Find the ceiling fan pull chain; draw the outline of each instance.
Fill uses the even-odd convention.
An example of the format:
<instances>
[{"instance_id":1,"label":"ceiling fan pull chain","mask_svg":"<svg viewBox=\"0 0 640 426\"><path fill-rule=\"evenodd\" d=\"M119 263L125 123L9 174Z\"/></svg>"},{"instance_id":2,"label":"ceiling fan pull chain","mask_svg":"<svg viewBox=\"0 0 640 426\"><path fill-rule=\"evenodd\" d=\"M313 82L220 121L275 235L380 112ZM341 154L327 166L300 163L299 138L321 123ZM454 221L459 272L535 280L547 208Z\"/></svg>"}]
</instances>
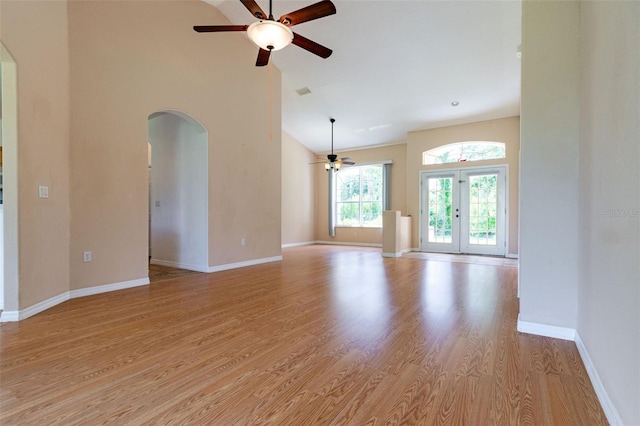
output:
<instances>
[{"instance_id":1,"label":"ceiling fan pull chain","mask_svg":"<svg viewBox=\"0 0 640 426\"><path fill-rule=\"evenodd\" d=\"M269 104L268 108L269 112L269 130L268 132L270 142L273 140L273 98L274 100L273 93L273 62L269 60L269 98L268 100Z\"/></svg>"}]
</instances>

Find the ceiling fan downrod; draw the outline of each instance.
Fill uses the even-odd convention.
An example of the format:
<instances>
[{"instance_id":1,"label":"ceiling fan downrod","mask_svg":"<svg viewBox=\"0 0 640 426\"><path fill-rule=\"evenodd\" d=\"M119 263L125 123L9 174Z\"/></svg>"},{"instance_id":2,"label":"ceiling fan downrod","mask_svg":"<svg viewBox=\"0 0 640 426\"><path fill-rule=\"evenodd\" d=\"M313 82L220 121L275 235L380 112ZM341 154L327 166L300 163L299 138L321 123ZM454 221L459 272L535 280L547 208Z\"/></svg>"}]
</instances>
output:
<instances>
[{"instance_id":1,"label":"ceiling fan downrod","mask_svg":"<svg viewBox=\"0 0 640 426\"><path fill-rule=\"evenodd\" d=\"M269 0L269 15L268 19L274 21L274 18L272 14L272 0Z\"/></svg>"},{"instance_id":2,"label":"ceiling fan downrod","mask_svg":"<svg viewBox=\"0 0 640 426\"><path fill-rule=\"evenodd\" d=\"M336 163L337 157L338 156L334 154L333 150L334 130L334 126L335 120L334 118L330 118L331 126L331 154L327 156L328 159L332 168L333 168L333 164Z\"/></svg>"}]
</instances>

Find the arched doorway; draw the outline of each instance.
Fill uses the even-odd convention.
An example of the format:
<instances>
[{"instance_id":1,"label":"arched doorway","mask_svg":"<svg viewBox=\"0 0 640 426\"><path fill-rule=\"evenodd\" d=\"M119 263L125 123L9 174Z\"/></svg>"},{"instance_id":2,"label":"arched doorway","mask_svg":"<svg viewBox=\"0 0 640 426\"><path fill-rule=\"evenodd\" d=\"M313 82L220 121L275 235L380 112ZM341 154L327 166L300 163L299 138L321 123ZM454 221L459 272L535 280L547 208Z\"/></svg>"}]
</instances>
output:
<instances>
[{"instance_id":1,"label":"arched doorway","mask_svg":"<svg viewBox=\"0 0 640 426\"><path fill-rule=\"evenodd\" d=\"M205 127L192 117L179 111L169 110L152 113L148 118L150 150L150 227L150 263L204 272L208 272L208 133Z\"/></svg>"},{"instance_id":2,"label":"arched doorway","mask_svg":"<svg viewBox=\"0 0 640 426\"><path fill-rule=\"evenodd\" d=\"M2 312L1 321L17 321L19 309L18 228L18 195L17 118L17 71L15 61L2 43L0 43L0 92L2 104L0 119L2 154L2 200L0 216L0 226L2 230L0 241L2 252L0 256L0 308Z\"/></svg>"}]
</instances>

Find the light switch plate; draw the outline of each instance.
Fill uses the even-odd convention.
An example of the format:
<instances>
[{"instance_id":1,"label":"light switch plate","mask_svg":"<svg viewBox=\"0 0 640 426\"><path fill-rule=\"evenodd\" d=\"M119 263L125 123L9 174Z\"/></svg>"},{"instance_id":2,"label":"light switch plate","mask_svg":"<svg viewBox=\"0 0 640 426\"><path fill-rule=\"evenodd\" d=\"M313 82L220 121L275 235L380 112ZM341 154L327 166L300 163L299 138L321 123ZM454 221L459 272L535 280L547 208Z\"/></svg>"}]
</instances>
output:
<instances>
[{"instance_id":1,"label":"light switch plate","mask_svg":"<svg viewBox=\"0 0 640 426\"><path fill-rule=\"evenodd\" d=\"M43 185L39 186L39 198L48 198L49 194L48 193L48 186L41 186Z\"/></svg>"}]
</instances>

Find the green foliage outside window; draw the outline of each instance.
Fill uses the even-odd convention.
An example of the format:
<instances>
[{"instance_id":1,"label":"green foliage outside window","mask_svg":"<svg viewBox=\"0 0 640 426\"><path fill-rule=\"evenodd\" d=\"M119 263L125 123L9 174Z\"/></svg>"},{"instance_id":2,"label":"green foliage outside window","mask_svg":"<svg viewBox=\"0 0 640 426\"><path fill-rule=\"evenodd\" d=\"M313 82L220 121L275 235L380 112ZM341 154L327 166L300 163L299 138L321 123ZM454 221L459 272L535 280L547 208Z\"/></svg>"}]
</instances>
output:
<instances>
[{"instance_id":1,"label":"green foliage outside window","mask_svg":"<svg viewBox=\"0 0 640 426\"><path fill-rule=\"evenodd\" d=\"M474 141L469 141L465 142L461 142L444 145L430 150L423 153L423 165L434 164L440 164L462 162L466 162L504 158L506 157L506 151L505 144L500 142Z\"/></svg>"},{"instance_id":2,"label":"green foliage outside window","mask_svg":"<svg viewBox=\"0 0 640 426\"><path fill-rule=\"evenodd\" d=\"M448 178L431 179L429 186L429 227L433 229L435 237L450 237L452 232L452 180Z\"/></svg>"},{"instance_id":3,"label":"green foliage outside window","mask_svg":"<svg viewBox=\"0 0 640 426\"><path fill-rule=\"evenodd\" d=\"M469 227L470 237L478 239L491 239L495 238L496 230L496 218L497 214L496 210L497 192L497 175L493 174L491 175L481 175L471 177L469 194L470 200L470 220Z\"/></svg>"},{"instance_id":4,"label":"green foliage outside window","mask_svg":"<svg viewBox=\"0 0 640 426\"><path fill-rule=\"evenodd\" d=\"M383 199L383 172L382 165L370 165L345 168L339 171L336 176L337 216L337 224L341 226L382 227Z\"/></svg>"}]
</instances>

